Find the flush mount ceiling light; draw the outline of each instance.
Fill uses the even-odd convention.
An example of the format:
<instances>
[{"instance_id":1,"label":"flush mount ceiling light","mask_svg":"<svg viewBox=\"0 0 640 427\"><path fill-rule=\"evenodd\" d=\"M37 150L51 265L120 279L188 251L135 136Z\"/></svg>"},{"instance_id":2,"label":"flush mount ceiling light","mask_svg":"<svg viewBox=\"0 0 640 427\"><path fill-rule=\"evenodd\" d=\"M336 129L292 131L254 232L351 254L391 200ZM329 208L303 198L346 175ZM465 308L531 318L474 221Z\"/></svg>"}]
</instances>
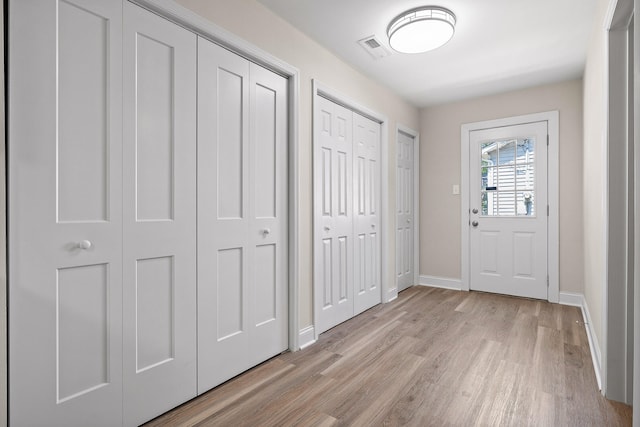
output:
<instances>
[{"instance_id":1,"label":"flush mount ceiling light","mask_svg":"<svg viewBox=\"0 0 640 427\"><path fill-rule=\"evenodd\" d=\"M448 42L454 34L456 20L455 15L449 10L441 7L429 6L409 10L398 16L392 21L387 30L390 46L395 50L402 53L420 53L429 51L440 47Z\"/></svg>"}]
</instances>

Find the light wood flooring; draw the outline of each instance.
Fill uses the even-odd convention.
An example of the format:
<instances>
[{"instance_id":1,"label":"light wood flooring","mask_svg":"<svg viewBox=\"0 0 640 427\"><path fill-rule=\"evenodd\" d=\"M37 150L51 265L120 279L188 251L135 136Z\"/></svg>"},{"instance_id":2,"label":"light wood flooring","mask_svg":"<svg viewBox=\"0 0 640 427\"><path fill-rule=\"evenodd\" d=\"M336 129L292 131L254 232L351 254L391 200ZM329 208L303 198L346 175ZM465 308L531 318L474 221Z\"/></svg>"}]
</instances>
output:
<instances>
[{"instance_id":1,"label":"light wood flooring","mask_svg":"<svg viewBox=\"0 0 640 427\"><path fill-rule=\"evenodd\" d=\"M388 425L435 426L631 426L631 407L605 400L598 390L580 309L539 301L473 292L469 293L422 287L413 287L401 293L397 301L375 307L321 335L318 342L302 351L282 354L151 422L149 426L323 426L339 425L368 426Z\"/></svg>"}]
</instances>

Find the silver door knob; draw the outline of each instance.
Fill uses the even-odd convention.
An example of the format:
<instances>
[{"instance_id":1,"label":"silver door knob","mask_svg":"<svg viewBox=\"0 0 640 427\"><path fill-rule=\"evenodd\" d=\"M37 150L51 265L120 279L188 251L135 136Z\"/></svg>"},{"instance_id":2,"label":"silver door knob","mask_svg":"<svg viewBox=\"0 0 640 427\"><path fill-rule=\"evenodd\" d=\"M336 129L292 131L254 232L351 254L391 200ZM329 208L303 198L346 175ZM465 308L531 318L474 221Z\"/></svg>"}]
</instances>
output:
<instances>
[{"instance_id":1,"label":"silver door knob","mask_svg":"<svg viewBox=\"0 0 640 427\"><path fill-rule=\"evenodd\" d=\"M475 214L479 213L478 212L478 209L476 208L475 208L471 211Z\"/></svg>"},{"instance_id":2,"label":"silver door knob","mask_svg":"<svg viewBox=\"0 0 640 427\"><path fill-rule=\"evenodd\" d=\"M87 250L91 248L92 246L92 245L91 241L87 240L83 240L77 243L77 245L78 249Z\"/></svg>"},{"instance_id":3,"label":"silver door knob","mask_svg":"<svg viewBox=\"0 0 640 427\"><path fill-rule=\"evenodd\" d=\"M406 222L409 223L412 221L408 218L407 220L406 218Z\"/></svg>"},{"instance_id":4,"label":"silver door knob","mask_svg":"<svg viewBox=\"0 0 640 427\"><path fill-rule=\"evenodd\" d=\"M473 221L472 224L473 227L477 227L479 225L478 221Z\"/></svg>"},{"instance_id":5,"label":"silver door knob","mask_svg":"<svg viewBox=\"0 0 640 427\"><path fill-rule=\"evenodd\" d=\"M267 235L271 233L269 232L271 232L269 228L266 228L262 230L262 234L266 236Z\"/></svg>"},{"instance_id":6,"label":"silver door knob","mask_svg":"<svg viewBox=\"0 0 640 427\"><path fill-rule=\"evenodd\" d=\"M375 224L371 224L371 228L374 229L375 229Z\"/></svg>"},{"instance_id":7,"label":"silver door knob","mask_svg":"<svg viewBox=\"0 0 640 427\"><path fill-rule=\"evenodd\" d=\"M328 226L324 226L324 230L326 231L330 231L332 229Z\"/></svg>"}]
</instances>

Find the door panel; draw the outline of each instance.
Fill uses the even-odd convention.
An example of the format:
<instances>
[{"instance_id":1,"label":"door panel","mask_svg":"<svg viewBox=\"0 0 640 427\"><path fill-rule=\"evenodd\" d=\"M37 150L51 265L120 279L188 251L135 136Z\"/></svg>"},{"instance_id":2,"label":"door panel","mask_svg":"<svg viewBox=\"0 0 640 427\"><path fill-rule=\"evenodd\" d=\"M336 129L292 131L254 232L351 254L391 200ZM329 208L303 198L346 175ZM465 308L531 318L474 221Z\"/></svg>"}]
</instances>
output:
<instances>
[{"instance_id":1,"label":"door panel","mask_svg":"<svg viewBox=\"0 0 640 427\"><path fill-rule=\"evenodd\" d=\"M314 191L315 205L314 231L315 253L323 255L314 257L315 283L321 286L316 286L315 307L318 322L316 326L318 334L352 317L354 312L353 287L353 242L350 238L353 234L352 160L353 146L352 112L322 97L317 97L315 116L319 125L316 129L314 148L314 157L321 167L314 167Z\"/></svg>"},{"instance_id":2,"label":"door panel","mask_svg":"<svg viewBox=\"0 0 640 427\"><path fill-rule=\"evenodd\" d=\"M354 216L353 220L355 245L354 246L354 281L355 285L354 300L354 315L359 313L381 302L380 274L380 256L379 235L380 225L378 197L380 182L380 124L358 114L354 113L354 156L355 160L353 177L354 181Z\"/></svg>"},{"instance_id":3,"label":"door panel","mask_svg":"<svg viewBox=\"0 0 640 427\"><path fill-rule=\"evenodd\" d=\"M396 211L396 282L399 292L414 285L414 211L413 203L414 191L414 138L402 132L398 132L397 160Z\"/></svg>"},{"instance_id":4,"label":"door panel","mask_svg":"<svg viewBox=\"0 0 640 427\"><path fill-rule=\"evenodd\" d=\"M140 424L189 399L196 395L196 148L196 35L133 4L125 3L124 46L124 154L123 158L124 200L123 278L124 290L124 424Z\"/></svg>"},{"instance_id":5,"label":"door panel","mask_svg":"<svg viewBox=\"0 0 640 427\"><path fill-rule=\"evenodd\" d=\"M122 421L122 322L122 269L121 158L122 154L120 110L122 86L121 52L122 7L121 3L93 0L46 1L35 8L33 2L13 1L10 6L9 69L9 232L9 353L10 365L9 404L10 424L15 426L82 425L119 425Z\"/></svg>"},{"instance_id":6,"label":"door panel","mask_svg":"<svg viewBox=\"0 0 640 427\"><path fill-rule=\"evenodd\" d=\"M199 84L198 165L198 225L199 229L198 254L198 388L201 393L285 350L287 346L287 168L286 136L287 130L286 80L204 39L199 39L198 80Z\"/></svg>"},{"instance_id":7,"label":"door panel","mask_svg":"<svg viewBox=\"0 0 640 427\"><path fill-rule=\"evenodd\" d=\"M470 134L471 187L470 196L470 252L471 266L470 289L543 299L547 298L547 121L527 124L475 131Z\"/></svg>"}]
</instances>

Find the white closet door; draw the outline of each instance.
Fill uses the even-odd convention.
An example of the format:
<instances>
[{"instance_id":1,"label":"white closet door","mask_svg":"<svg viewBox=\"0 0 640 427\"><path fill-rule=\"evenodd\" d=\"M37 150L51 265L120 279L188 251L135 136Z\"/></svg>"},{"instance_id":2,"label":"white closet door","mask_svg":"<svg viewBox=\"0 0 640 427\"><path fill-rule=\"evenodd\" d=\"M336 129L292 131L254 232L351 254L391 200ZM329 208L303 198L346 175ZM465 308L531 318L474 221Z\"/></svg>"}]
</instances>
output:
<instances>
[{"instance_id":1,"label":"white closet door","mask_svg":"<svg viewBox=\"0 0 640 427\"><path fill-rule=\"evenodd\" d=\"M268 358L286 349L287 345L287 229L286 173L287 169L286 136L286 80L206 40L199 38L198 67L198 328L198 389L203 392Z\"/></svg>"},{"instance_id":2,"label":"white closet door","mask_svg":"<svg viewBox=\"0 0 640 427\"><path fill-rule=\"evenodd\" d=\"M15 426L114 426L122 423L121 248L122 231L121 202L121 32L122 4L118 1L89 0L41 1L17 0L10 3L9 32L9 112L9 246L10 260L9 277L10 425Z\"/></svg>"},{"instance_id":3,"label":"white closet door","mask_svg":"<svg viewBox=\"0 0 640 427\"><path fill-rule=\"evenodd\" d=\"M139 424L156 416L196 395L196 76L196 35L145 10L125 2L124 43L124 204L123 272L124 277L124 420L126 425Z\"/></svg>"},{"instance_id":4,"label":"white closet door","mask_svg":"<svg viewBox=\"0 0 640 427\"><path fill-rule=\"evenodd\" d=\"M353 112L322 97L316 97L314 133L314 274L315 308L317 315L317 332L321 333L352 317L354 313L353 290L353 238L352 157L353 150L352 123Z\"/></svg>"},{"instance_id":5,"label":"white closet door","mask_svg":"<svg viewBox=\"0 0 640 427\"><path fill-rule=\"evenodd\" d=\"M250 223L249 228L250 281L249 294L249 328L250 344L249 351L251 367L288 349L288 230L287 173L288 169L287 138L288 115L287 108L287 79L255 64L250 63L250 107L249 200Z\"/></svg>"},{"instance_id":6,"label":"white closet door","mask_svg":"<svg viewBox=\"0 0 640 427\"><path fill-rule=\"evenodd\" d=\"M381 302L381 292L380 281L381 277L380 262L381 255L380 238L380 143L380 124L358 114L354 112L354 142L353 187L354 195L353 199L354 243L354 314L357 314Z\"/></svg>"},{"instance_id":7,"label":"white closet door","mask_svg":"<svg viewBox=\"0 0 640 427\"><path fill-rule=\"evenodd\" d=\"M396 198L396 206L397 210L396 219L397 224L396 237L396 284L399 292L414 284L414 209L413 205L414 197L414 138L399 131L397 149Z\"/></svg>"}]
</instances>

